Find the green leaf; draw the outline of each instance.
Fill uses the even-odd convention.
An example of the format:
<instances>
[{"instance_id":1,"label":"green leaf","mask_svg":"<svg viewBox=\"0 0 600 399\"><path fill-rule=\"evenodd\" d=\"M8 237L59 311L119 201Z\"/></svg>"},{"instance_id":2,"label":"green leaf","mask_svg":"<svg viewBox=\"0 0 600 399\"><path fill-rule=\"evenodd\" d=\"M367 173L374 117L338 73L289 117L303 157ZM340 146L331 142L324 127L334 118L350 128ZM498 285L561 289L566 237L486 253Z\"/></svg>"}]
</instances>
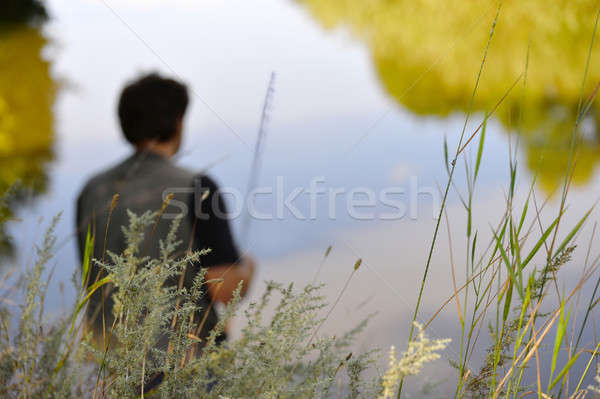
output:
<instances>
[{"instance_id":1,"label":"green leaf","mask_svg":"<svg viewBox=\"0 0 600 399\"><path fill-rule=\"evenodd\" d=\"M76 319L79 313L89 300L90 298L97 289L108 283L112 282L112 276L107 276L102 279L98 281L93 284L88 288L88 292L87 294L78 305L74 313L71 328L69 333L72 333Z\"/></svg>"},{"instance_id":2,"label":"green leaf","mask_svg":"<svg viewBox=\"0 0 600 399\"><path fill-rule=\"evenodd\" d=\"M581 353L580 351L579 353L575 354L567 363L565 366L557 376L552 382L548 390L549 393L555 385L560 381L573 365L576 361Z\"/></svg>"},{"instance_id":3,"label":"green leaf","mask_svg":"<svg viewBox=\"0 0 600 399\"><path fill-rule=\"evenodd\" d=\"M472 245L471 252L471 264L474 265L474 259L476 247L477 241L477 231L475 231L475 233Z\"/></svg>"},{"instance_id":4,"label":"green leaf","mask_svg":"<svg viewBox=\"0 0 600 399\"><path fill-rule=\"evenodd\" d=\"M519 222L517 230L517 234L519 234L521 230L525 220L526 215L528 210L529 200L529 196L528 196L523 208L523 209Z\"/></svg>"},{"instance_id":5,"label":"green leaf","mask_svg":"<svg viewBox=\"0 0 600 399\"><path fill-rule=\"evenodd\" d=\"M503 312L503 325L505 325L509 315L512 301L512 298L513 288L515 284L511 281L507 290L505 302Z\"/></svg>"},{"instance_id":6,"label":"green leaf","mask_svg":"<svg viewBox=\"0 0 600 399\"><path fill-rule=\"evenodd\" d=\"M526 266L531 260L535 255L551 233L558 223L562 215L562 212L544 232L532 250L520 266L521 270L525 268Z\"/></svg>"},{"instance_id":7,"label":"green leaf","mask_svg":"<svg viewBox=\"0 0 600 399\"><path fill-rule=\"evenodd\" d=\"M513 243L512 243L514 250L514 255L516 258L516 264L519 265L521 264L521 255L520 249L519 240L517 236L517 232L513 229L515 228L513 224L512 223L512 218L511 220L511 227L514 239L513 237ZM522 287L523 283L522 273L522 269L521 267L517 267L517 275L519 279L519 283Z\"/></svg>"},{"instance_id":8,"label":"green leaf","mask_svg":"<svg viewBox=\"0 0 600 399\"><path fill-rule=\"evenodd\" d=\"M86 287L85 286L87 282L88 274L90 269L91 259L93 254L95 237L91 233L91 227L89 224L87 233L82 264L82 287Z\"/></svg>"},{"instance_id":9,"label":"green leaf","mask_svg":"<svg viewBox=\"0 0 600 399\"><path fill-rule=\"evenodd\" d=\"M566 330L568 322L570 315L569 311L565 320L564 313L564 301L560 308L560 317L556 332L553 353L552 358L550 378L551 382L555 371L556 363L562 342L565 335ZM553 384L549 382L548 391L549 393L553 385Z\"/></svg>"},{"instance_id":10,"label":"green leaf","mask_svg":"<svg viewBox=\"0 0 600 399\"><path fill-rule=\"evenodd\" d=\"M528 210L530 198L533 191L535 187L535 183L537 179L537 170L536 173L533 179L532 180L528 195L524 205L519 224L517 231L517 234L519 234L521 230L525 220L526 215Z\"/></svg>"},{"instance_id":11,"label":"green leaf","mask_svg":"<svg viewBox=\"0 0 600 399\"><path fill-rule=\"evenodd\" d=\"M474 173L473 182L475 182L477 178L481 162L484 144L486 129L487 124L488 116L487 112L486 112L483 123L482 130L480 137L479 145L477 155Z\"/></svg>"},{"instance_id":12,"label":"green leaf","mask_svg":"<svg viewBox=\"0 0 600 399\"><path fill-rule=\"evenodd\" d=\"M516 286L518 293L522 301L524 298L524 293L522 287L518 283L517 278L512 268L507 255L500 239L494 231L493 233L497 243L496 248L500 249L501 256L508 271L512 284Z\"/></svg>"},{"instance_id":13,"label":"green leaf","mask_svg":"<svg viewBox=\"0 0 600 399\"><path fill-rule=\"evenodd\" d=\"M471 235L472 217L471 208L470 205L467 209L467 237L470 237Z\"/></svg>"},{"instance_id":14,"label":"green leaf","mask_svg":"<svg viewBox=\"0 0 600 399\"><path fill-rule=\"evenodd\" d=\"M514 197L516 181L517 165L517 161L514 161L516 162L510 164L510 190L509 197L511 198L511 202Z\"/></svg>"},{"instance_id":15,"label":"green leaf","mask_svg":"<svg viewBox=\"0 0 600 399\"><path fill-rule=\"evenodd\" d=\"M592 211L593 207L581 218L581 219L577 224L570 232L561 243L555 252L555 256L556 256L561 253L561 252L568 244L573 238L576 233L580 230L582 226L585 222Z\"/></svg>"},{"instance_id":16,"label":"green leaf","mask_svg":"<svg viewBox=\"0 0 600 399\"><path fill-rule=\"evenodd\" d=\"M505 220L504 224L499 236L498 236L501 242L503 240L506 229L507 223L508 225L508 220ZM496 253L499 245L497 240L496 246L495 246L491 256L490 259L494 259L496 257Z\"/></svg>"}]
</instances>

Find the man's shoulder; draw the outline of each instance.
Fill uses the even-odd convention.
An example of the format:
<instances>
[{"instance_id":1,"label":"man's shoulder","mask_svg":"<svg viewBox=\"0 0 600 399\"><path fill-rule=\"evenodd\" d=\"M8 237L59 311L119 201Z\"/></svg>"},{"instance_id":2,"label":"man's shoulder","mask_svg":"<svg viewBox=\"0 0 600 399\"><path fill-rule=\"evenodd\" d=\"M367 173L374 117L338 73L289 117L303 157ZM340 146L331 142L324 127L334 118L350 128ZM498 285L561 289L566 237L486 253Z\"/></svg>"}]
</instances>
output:
<instances>
[{"instance_id":1,"label":"man's shoulder","mask_svg":"<svg viewBox=\"0 0 600 399\"><path fill-rule=\"evenodd\" d=\"M90 177L83 186L80 192L80 196L86 193L94 192L96 188L109 186L117 183L138 182L151 181L155 184L170 184L172 183L180 185L184 183L191 184L194 178L197 174L187 168L181 167L167 160L154 155L146 156L138 154L134 154L113 165L98 172Z\"/></svg>"},{"instance_id":2,"label":"man's shoulder","mask_svg":"<svg viewBox=\"0 0 600 399\"><path fill-rule=\"evenodd\" d=\"M189 179L193 179L198 173L184 166L179 165L175 162L171 160L165 159L160 159L158 164L160 169L167 175L171 175L178 178Z\"/></svg>"},{"instance_id":3,"label":"man's shoulder","mask_svg":"<svg viewBox=\"0 0 600 399\"><path fill-rule=\"evenodd\" d=\"M86 180L81 189L79 193L79 198L83 197L87 194L93 192L96 188L102 187L111 182L117 179L120 171L123 167L123 164L127 161L123 161L102 170L94 174Z\"/></svg>"}]
</instances>

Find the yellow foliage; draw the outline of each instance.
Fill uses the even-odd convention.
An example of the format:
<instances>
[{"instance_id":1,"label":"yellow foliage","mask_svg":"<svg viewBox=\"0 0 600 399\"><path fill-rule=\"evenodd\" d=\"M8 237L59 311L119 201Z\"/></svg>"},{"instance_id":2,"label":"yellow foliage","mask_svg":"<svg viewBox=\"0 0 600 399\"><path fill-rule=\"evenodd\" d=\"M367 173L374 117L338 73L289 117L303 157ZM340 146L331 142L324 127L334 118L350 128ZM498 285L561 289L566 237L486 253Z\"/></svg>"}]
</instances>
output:
<instances>
[{"instance_id":1,"label":"yellow foliage","mask_svg":"<svg viewBox=\"0 0 600 399\"><path fill-rule=\"evenodd\" d=\"M19 180L27 185L33 184L38 188L44 188L44 163L51 157L53 140L53 119L52 108L55 96L55 85L50 75L49 62L43 59L41 53L47 41L36 28L25 25L20 25L0 30L0 190Z\"/></svg>"},{"instance_id":2,"label":"yellow foliage","mask_svg":"<svg viewBox=\"0 0 600 399\"><path fill-rule=\"evenodd\" d=\"M482 57L498 7L498 1L429 0L300 0L326 28L347 26L355 36L366 42L370 49L375 68L385 89L399 103L418 114L444 115L468 109ZM489 111L499 100L519 75L525 72L527 63L526 91L521 84L516 87L496 115L508 129L517 129L523 134L526 147L535 143L535 150L527 148L530 157L539 155L540 143L552 147L551 155L560 159L559 164L567 164L569 141L578 107L588 51L592 38L598 2L590 0L523 1L504 0L473 105L475 111ZM593 51L584 94L586 99L600 81L600 51ZM597 163L599 154L597 135L585 138L586 157ZM600 103L596 102L590 111L597 128L600 118ZM529 159L529 165L538 164L538 159ZM547 182L554 179L549 177L541 179Z\"/></svg>"}]
</instances>

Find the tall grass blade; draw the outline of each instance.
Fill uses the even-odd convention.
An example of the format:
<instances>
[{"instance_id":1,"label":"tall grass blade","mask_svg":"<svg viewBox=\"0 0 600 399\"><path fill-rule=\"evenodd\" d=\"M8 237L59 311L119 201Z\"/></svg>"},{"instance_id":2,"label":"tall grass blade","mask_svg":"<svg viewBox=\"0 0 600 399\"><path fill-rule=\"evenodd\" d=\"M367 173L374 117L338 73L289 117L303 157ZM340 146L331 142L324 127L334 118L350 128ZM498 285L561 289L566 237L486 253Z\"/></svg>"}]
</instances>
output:
<instances>
[{"instance_id":1,"label":"tall grass blade","mask_svg":"<svg viewBox=\"0 0 600 399\"><path fill-rule=\"evenodd\" d=\"M536 254L544 243L553 230L554 230L562 216L561 212L555 219L551 225L545 230L528 255L520 266L521 271L526 267Z\"/></svg>"},{"instance_id":2,"label":"tall grass blade","mask_svg":"<svg viewBox=\"0 0 600 399\"><path fill-rule=\"evenodd\" d=\"M88 282L88 278L91 261L94 247L94 242L95 240L94 235L91 234L91 227L92 226L88 225L88 229L86 237L83 260L82 263L82 287L86 286Z\"/></svg>"},{"instance_id":3,"label":"tall grass blade","mask_svg":"<svg viewBox=\"0 0 600 399\"><path fill-rule=\"evenodd\" d=\"M520 286L518 282L517 277L509 260L501 240L499 236L494 232L493 233L494 237L497 243L496 248L498 248L500 252L502 260L505 265L509 275L511 284L516 286L518 292L521 300L524 300L524 296L523 287ZM508 297L506 301L509 301Z\"/></svg>"},{"instance_id":4,"label":"tall grass blade","mask_svg":"<svg viewBox=\"0 0 600 399\"><path fill-rule=\"evenodd\" d=\"M474 173L473 181L475 184L479 171L482 157L484 145L488 116L487 112L486 112L483 123L482 131L481 134L478 149Z\"/></svg>"},{"instance_id":5,"label":"tall grass blade","mask_svg":"<svg viewBox=\"0 0 600 399\"><path fill-rule=\"evenodd\" d=\"M580 230L583 225L591 213L594 208L593 206L591 209L586 212L586 213L580 220L563 240L556 250L555 252L555 256L561 253L571 241L574 237Z\"/></svg>"},{"instance_id":6,"label":"tall grass blade","mask_svg":"<svg viewBox=\"0 0 600 399\"><path fill-rule=\"evenodd\" d=\"M557 327L554 344L552 356L551 369L549 385L547 391L550 392L551 388L551 383L556 367L556 363L562 342L565 335L566 329L570 315L569 311L565 320L564 311L564 301L560 308L560 314L559 321Z\"/></svg>"},{"instance_id":7,"label":"tall grass blade","mask_svg":"<svg viewBox=\"0 0 600 399\"><path fill-rule=\"evenodd\" d=\"M547 391L549 393L551 392L554 387L565 375L571 368L575 363L579 357L581 353L581 352L576 354L571 358L560 372L555 378L550 385Z\"/></svg>"},{"instance_id":8,"label":"tall grass blade","mask_svg":"<svg viewBox=\"0 0 600 399\"><path fill-rule=\"evenodd\" d=\"M98 289L104 285L112 282L112 277L109 275L97 281L89 287L87 295L83 298L77 306L73 316L72 324L69 333L71 334L73 330L77 316L82 309L88 302L90 298L94 293Z\"/></svg>"}]
</instances>

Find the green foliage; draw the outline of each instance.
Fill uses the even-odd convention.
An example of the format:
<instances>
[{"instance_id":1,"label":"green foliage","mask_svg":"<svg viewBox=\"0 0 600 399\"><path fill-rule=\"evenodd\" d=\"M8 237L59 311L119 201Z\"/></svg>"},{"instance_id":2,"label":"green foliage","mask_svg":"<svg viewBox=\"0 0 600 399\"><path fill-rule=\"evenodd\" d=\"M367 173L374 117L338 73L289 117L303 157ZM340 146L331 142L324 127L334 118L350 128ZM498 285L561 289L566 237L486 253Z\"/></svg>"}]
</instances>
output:
<instances>
[{"instance_id":1,"label":"green foliage","mask_svg":"<svg viewBox=\"0 0 600 399\"><path fill-rule=\"evenodd\" d=\"M240 398L245 397L276 398L325 398L338 393L338 379L343 377L347 381L347 398L374 398L381 389L380 382L363 376L373 360L373 352L356 355L349 353L349 345L365 326L366 321L341 337L315 335L322 320L319 312L326 306L317 286L308 286L300 290L270 282L259 302L250 304L245 313L247 324L238 340L218 344L217 340L227 321L234 315L240 299L239 288L233 301L228 304L224 316L208 337L197 337L202 321L194 318L200 298L206 290L203 270L196 276L190 289L174 287L165 283L179 276L188 265L198 262L203 252L190 253L181 257L174 255L180 243L175 240L179 219L174 221L169 235L160 243L161 256L153 260L140 253L140 244L159 213L147 212L139 216L130 213L130 225L124 229L128 247L120 254L109 253L108 260L99 264L106 272L107 281L94 288L85 288L80 281L74 281L80 297L70 314L58 320L44 320L44 301L47 284L43 279L46 266L51 259L55 241L53 230L58 218L53 221L37 254L37 260L23 280L23 303L17 316L4 303L0 304L0 396L4 398L31 397L57 398L86 397L137 398L142 394L165 398ZM106 325L103 336L95 336L87 328L85 319L79 311L93 289L103 289L114 297L113 322ZM277 296L279 302L273 314L267 318L264 311ZM16 316L19 321L16 331L11 322ZM429 351L430 359L437 357Z\"/></svg>"},{"instance_id":2,"label":"green foliage","mask_svg":"<svg viewBox=\"0 0 600 399\"><path fill-rule=\"evenodd\" d=\"M58 373L54 373L58 366L61 358L60 353L65 349L69 320L65 318L56 321L49 327L44 321L44 300L48 283L42 279L48 263L52 259L55 240L53 232L59 217L55 217L47 231L41 247L37 248L37 260L31 270L27 271L24 277L25 283L17 333L11 337L11 324L12 316L6 307L0 308L1 335L0 346L0 396L5 398L18 397L59 397L58 393L68 388L67 375L64 368ZM53 382L55 387L51 395L46 395Z\"/></svg>"}]
</instances>

